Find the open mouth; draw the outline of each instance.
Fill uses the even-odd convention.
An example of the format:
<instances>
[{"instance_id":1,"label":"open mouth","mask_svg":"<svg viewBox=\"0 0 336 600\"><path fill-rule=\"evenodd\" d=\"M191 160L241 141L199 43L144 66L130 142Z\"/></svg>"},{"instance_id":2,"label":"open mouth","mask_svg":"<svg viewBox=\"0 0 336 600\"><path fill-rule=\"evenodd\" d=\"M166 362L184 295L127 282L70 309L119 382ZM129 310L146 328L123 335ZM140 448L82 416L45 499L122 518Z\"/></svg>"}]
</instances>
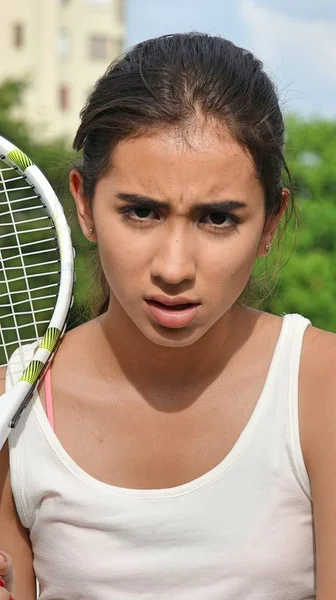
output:
<instances>
[{"instance_id":1,"label":"open mouth","mask_svg":"<svg viewBox=\"0 0 336 600\"><path fill-rule=\"evenodd\" d=\"M200 304L196 303L166 304L157 300L148 298L145 301L148 307L149 313L152 319L157 323L165 327L172 328L181 328L189 325L193 322L197 315Z\"/></svg>"},{"instance_id":2,"label":"open mouth","mask_svg":"<svg viewBox=\"0 0 336 600\"><path fill-rule=\"evenodd\" d=\"M146 300L147 304L154 306L161 309L173 311L182 311L193 307L198 305L191 303L184 304L170 305L169 305L153 300Z\"/></svg>"}]
</instances>

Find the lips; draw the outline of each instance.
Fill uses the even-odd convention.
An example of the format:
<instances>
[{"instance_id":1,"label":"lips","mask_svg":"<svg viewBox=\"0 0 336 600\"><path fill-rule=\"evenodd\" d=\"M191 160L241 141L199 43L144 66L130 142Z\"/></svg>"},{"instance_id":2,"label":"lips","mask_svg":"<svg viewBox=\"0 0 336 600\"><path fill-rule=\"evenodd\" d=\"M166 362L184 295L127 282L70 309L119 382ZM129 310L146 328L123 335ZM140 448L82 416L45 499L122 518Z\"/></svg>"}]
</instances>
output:
<instances>
[{"instance_id":1,"label":"lips","mask_svg":"<svg viewBox=\"0 0 336 600\"><path fill-rule=\"evenodd\" d=\"M159 308L163 308L171 310L183 310L191 307L196 305L196 303L190 303L172 304L168 304L154 300L148 299L150 300L146 300L147 303L153 306L157 306Z\"/></svg>"},{"instance_id":2,"label":"lips","mask_svg":"<svg viewBox=\"0 0 336 600\"><path fill-rule=\"evenodd\" d=\"M162 304L166 306L188 305L192 305L199 304L195 299L184 296L170 297L163 294L155 294L155 295L147 297L145 301L156 302Z\"/></svg>"},{"instance_id":3,"label":"lips","mask_svg":"<svg viewBox=\"0 0 336 600\"><path fill-rule=\"evenodd\" d=\"M169 299L164 301L149 298L145 300L150 317L157 323L168 328L182 328L192 323L192 321L196 318L200 304L191 302L177 302L177 299ZM185 300L181 298L180 300Z\"/></svg>"}]
</instances>

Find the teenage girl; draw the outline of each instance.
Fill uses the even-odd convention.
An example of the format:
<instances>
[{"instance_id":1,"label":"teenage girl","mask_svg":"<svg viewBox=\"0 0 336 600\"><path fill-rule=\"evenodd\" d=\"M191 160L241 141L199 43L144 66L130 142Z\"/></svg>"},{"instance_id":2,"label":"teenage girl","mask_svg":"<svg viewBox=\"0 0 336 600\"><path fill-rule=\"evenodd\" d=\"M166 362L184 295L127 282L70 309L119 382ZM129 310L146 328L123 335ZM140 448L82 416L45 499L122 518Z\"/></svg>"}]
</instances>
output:
<instances>
[{"instance_id":1,"label":"teenage girl","mask_svg":"<svg viewBox=\"0 0 336 600\"><path fill-rule=\"evenodd\" d=\"M256 260L263 262L272 249L275 234L293 210L293 197L285 184L284 125L275 90L261 63L249 52L222 38L192 33L165 36L138 44L113 64L97 84L82 113L73 148L82 152L83 162L71 171L70 184L83 234L98 246L102 297L95 318L67 333L39 390L1 454L0 547L12 557L16 573L15 600L34 600L37 577L41 600L310 600L336 599L336 335L314 328L306 318L294 313L280 317L250 308L246 294ZM34 353L34 346L25 347L27 362ZM3 387L11 385L3 372Z\"/></svg>"}]
</instances>

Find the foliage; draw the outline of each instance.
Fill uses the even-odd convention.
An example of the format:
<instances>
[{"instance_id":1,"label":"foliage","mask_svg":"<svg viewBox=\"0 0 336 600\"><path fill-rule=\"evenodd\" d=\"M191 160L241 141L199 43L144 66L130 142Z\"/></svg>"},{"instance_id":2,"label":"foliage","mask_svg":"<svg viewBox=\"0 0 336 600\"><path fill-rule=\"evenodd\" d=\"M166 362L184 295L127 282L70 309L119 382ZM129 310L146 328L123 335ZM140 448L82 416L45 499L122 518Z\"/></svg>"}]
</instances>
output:
<instances>
[{"instance_id":1,"label":"foliage","mask_svg":"<svg viewBox=\"0 0 336 600\"><path fill-rule=\"evenodd\" d=\"M334 308L336 297L336 280L335 276L336 250L336 122L317 119L306 121L294 115L288 115L287 123L286 159L293 177L297 204L301 217L298 232L290 225L278 254L273 249L271 256L265 261L259 261L256 268L257 292L264 298L261 307L277 314L297 312L309 317L315 326L336 331L336 312ZM18 117L16 109L27 84L9 79L0 86L0 133L10 139L28 153L46 174L62 201L71 226L76 253L77 284L75 290L75 307L71 315L72 326L88 317L88 300L91 275L89 245L81 234L74 212L74 207L68 191L68 172L74 162L74 157L65 139L59 139L47 142L36 139L26 123ZM278 285L276 291L268 296L268 292L273 286L265 284L265 277L273 281L279 269Z\"/></svg>"},{"instance_id":2,"label":"foliage","mask_svg":"<svg viewBox=\"0 0 336 600\"><path fill-rule=\"evenodd\" d=\"M317 120L306 121L290 114L287 119L286 126L287 130L286 157L294 179L299 196L313 200L317 202L323 200L335 203L336 195L336 122L323 120Z\"/></svg>"},{"instance_id":3,"label":"foliage","mask_svg":"<svg viewBox=\"0 0 336 600\"><path fill-rule=\"evenodd\" d=\"M293 177L297 205L301 215L299 228L296 234L296 244L294 249L288 242L293 236L289 235L282 249L282 258L289 259L279 273L279 284L273 299L266 304L267 309L278 314L293 312L298 312L310 318L315 326L336 331L336 312L334 308L336 296L336 280L335 276L336 254L336 122L315 119L308 122L291 115L287 120L286 159ZM289 228L289 234L294 232Z\"/></svg>"}]
</instances>

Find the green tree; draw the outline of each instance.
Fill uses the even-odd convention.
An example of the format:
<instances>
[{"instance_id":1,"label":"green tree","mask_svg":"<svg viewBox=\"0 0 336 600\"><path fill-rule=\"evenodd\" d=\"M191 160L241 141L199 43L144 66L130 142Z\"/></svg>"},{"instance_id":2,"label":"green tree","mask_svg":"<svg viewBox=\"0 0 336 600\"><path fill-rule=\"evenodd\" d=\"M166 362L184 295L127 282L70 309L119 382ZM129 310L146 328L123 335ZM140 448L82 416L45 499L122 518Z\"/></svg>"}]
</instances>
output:
<instances>
[{"instance_id":1,"label":"green tree","mask_svg":"<svg viewBox=\"0 0 336 600\"><path fill-rule=\"evenodd\" d=\"M294 179L299 196L317 201L324 200L336 203L336 122L321 119L307 120L291 115L286 120L287 139L286 144L286 157Z\"/></svg>"},{"instance_id":2,"label":"green tree","mask_svg":"<svg viewBox=\"0 0 336 600\"><path fill-rule=\"evenodd\" d=\"M296 244L292 245L293 235L293 227L289 227L289 234L283 246L282 259L285 264L280 271L277 293L266 304L267 309L279 314L286 312L298 312L310 318L315 326L336 331L336 311L334 307L336 298L336 125L333 121L317 120L306 121L291 115L287 120L286 158L293 177L296 191L296 200L300 215L300 222L296 237ZM270 271L275 268L275 261L270 262Z\"/></svg>"}]
</instances>

